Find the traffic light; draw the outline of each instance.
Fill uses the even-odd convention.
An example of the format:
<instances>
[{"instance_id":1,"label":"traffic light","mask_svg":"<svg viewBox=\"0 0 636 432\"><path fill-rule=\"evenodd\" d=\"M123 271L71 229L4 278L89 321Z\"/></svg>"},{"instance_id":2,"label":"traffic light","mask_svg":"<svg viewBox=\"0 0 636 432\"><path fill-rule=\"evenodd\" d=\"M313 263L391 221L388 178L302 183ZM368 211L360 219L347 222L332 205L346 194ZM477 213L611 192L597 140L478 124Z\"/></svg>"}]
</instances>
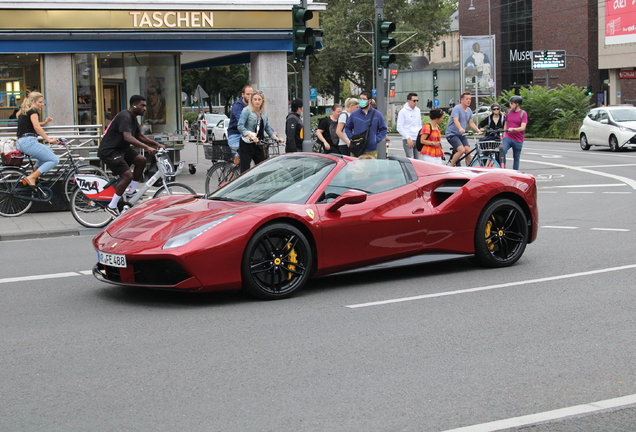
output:
<instances>
[{"instance_id":1,"label":"traffic light","mask_svg":"<svg viewBox=\"0 0 636 432\"><path fill-rule=\"evenodd\" d=\"M434 85L433 89L433 93L436 98L439 94L439 87L436 85Z\"/></svg>"},{"instance_id":2,"label":"traffic light","mask_svg":"<svg viewBox=\"0 0 636 432\"><path fill-rule=\"evenodd\" d=\"M396 56L390 53L390 50L397 45L396 40L389 35L397 28L393 22L385 21L378 19L377 24L376 50L377 54L377 68L388 68L389 64L396 62Z\"/></svg>"},{"instance_id":3,"label":"traffic light","mask_svg":"<svg viewBox=\"0 0 636 432\"><path fill-rule=\"evenodd\" d=\"M436 80L437 80L438 76L437 73L437 69L433 69L433 79Z\"/></svg>"},{"instance_id":4,"label":"traffic light","mask_svg":"<svg viewBox=\"0 0 636 432\"><path fill-rule=\"evenodd\" d=\"M590 85L589 84L586 88L586 93L588 96L592 96L594 94L592 90L592 86Z\"/></svg>"},{"instance_id":5,"label":"traffic light","mask_svg":"<svg viewBox=\"0 0 636 432\"><path fill-rule=\"evenodd\" d=\"M306 21L313 19L313 13L299 5L295 5L292 7L293 21L293 25L292 29L293 33L293 56L295 60L303 60L309 55L313 54L314 48L310 41L313 39L313 29L306 26Z\"/></svg>"},{"instance_id":6,"label":"traffic light","mask_svg":"<svg viewBox=\"0 0 636 432\"><path fill-rule=\"evenodd\" d=\"M548 50L543 50L543 59L544 61L548 61L549 59L548 54Z\"/></svg>"}]
</instances>

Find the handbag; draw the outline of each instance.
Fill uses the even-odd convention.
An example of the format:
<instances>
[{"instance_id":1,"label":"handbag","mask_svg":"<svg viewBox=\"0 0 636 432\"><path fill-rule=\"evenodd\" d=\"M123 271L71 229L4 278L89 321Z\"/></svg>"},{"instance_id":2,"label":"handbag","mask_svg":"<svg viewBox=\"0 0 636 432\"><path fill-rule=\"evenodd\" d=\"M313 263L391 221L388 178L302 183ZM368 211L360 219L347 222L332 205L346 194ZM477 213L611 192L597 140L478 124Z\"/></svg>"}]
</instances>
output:
<instances>
[{"instance_id":1,"label":"handbag","mask_svg":"<svg viewBox=\"0 0 636 432\"><path fill-rule=\"evenodd\" d=\"M356 157L358 157L364 153L366 146L368 142L368 138L370 131L370 127L372 123L373 118L377 110L374 109L371 116L368 127L366 131L353 135L350 140L350 152Z\"/></svg>"}]
</instances>

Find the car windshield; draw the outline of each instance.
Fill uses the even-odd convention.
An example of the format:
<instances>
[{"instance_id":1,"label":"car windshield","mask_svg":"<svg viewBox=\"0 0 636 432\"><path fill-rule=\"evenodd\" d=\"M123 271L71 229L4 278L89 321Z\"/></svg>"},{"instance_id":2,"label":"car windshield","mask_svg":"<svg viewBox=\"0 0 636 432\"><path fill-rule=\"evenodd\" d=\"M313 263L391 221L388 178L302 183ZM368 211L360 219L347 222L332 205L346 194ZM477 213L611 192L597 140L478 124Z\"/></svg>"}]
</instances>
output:
<instances>
[{"instance_id":1,"label":"car windshield","mask_svg":"<svg viewBox=\"0 0 636 432\"><path fill-rule=\"evenodd\" d=\"M611 111L612 118L617 122L621 122L636 121L636 108L626 108L622 109L617 109Z\"/></svg>"},{"instance_id":2,"label":"car windshield","mask_svg":"<svg viewBox=\"0 0 636 432\"><path fill-rule=\"evenodd\" d=\"M336 165L335 161L325 157L302 155L286 155L267 160L207 197L212 200L234 201L256 203L304 203Z\"/></svg>"}]
</instances>

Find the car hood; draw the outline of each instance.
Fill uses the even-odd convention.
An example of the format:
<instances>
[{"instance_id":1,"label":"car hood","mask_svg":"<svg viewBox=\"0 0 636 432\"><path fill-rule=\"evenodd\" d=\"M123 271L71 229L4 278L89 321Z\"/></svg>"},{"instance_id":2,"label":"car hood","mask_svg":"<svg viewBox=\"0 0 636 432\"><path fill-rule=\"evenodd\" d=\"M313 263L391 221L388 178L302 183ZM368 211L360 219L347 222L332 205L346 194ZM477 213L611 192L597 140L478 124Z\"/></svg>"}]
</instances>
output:
<instances>
[{"instance_id":1,"label":"car hood","mask_svg":"<svg viewBox=\"0 0 636 432\"><path fill-rule=\"evenodd\" d=\"M624 127L629 128L635 131L636 131L636 121L627 121L625 122L615 122L616 125L620 127Z\"/></svg>"},{"instance_id":2,"label":"car hood","mask_svg":"<svg viewBox=\"0 0 636 432\"><path fill-rule=\"evenodd\" d=\"M117 239L149 242L164 241L177 235L231 214L244 213L250 210L255 205L244 203L213 201L191 196L174 196L154 199L127 212L106 228L109 235Z\"/></svg>"}]
</instances>

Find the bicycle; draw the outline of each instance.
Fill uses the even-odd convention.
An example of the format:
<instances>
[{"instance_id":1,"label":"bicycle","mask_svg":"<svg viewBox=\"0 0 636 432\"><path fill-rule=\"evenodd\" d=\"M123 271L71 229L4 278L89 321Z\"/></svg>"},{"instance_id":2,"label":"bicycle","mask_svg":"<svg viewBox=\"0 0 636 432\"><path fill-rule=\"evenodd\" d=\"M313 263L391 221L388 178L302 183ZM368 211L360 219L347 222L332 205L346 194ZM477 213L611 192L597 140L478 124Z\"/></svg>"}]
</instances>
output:
<instances>
[{"instance_id":1,"label":"bicycle","mask_svg":"<svg viewBox=\"0 0 636 432\"><path fill-rule=\"evenodd\" d=\"M468 155L474 155L469 166L474 167L501 168L503 158L502 145L500 140L487 140L481 141L477 139L477 134L469 132L462 134L464 136L474 136L474 148L468 153L458 159L455 166L461 166L461 162L465 160ZM447 163L446 164L450 166L452 158L455 153L455 148L450 151L443 152Z\"/></svg>"},{"instance_id":2,"label":"bicycle","mask_svg":"<svg viewBox=\"0 0 636 432\"><path fill-rule=\"evenodd\" d=\"M212 144L211 149L205 157L212 160L214 164L207 170L205 185L205 194L206 196L215 191L222 185L231 181L240 176L240 160L234 157L229 146ZM259 140L258 145L262 147L266 159L280 154L280 147L277 140L270 138Z\"/></svg>"},{"instance_id":3,"label":"bicycle","mask_svg":"<svg viewBox=\"0 0 636 432\"><path fill-rule=\"evenodd\" d=\"M105 226L114 218L106 209L114 195L119 178L108 178L104 176L80 174L75 174L75 180L78 187L73 192L71 198L71 212L73 216L81 225L91 228L101 228ZM169 180L180 173L185 163L184 159L180 161L176 169L169 158L168 150L159 148L156 154L158 170L132 195L125 194L119 204L119 209L122 214L132 207L143 198L148 190L161 179L161 185L151 197L155 198L166 194L175 195L183 194L190 195L197 195L191 187L181 183L173 182Z\"/></svg>"},{"instance_id":4,"label":"bicycle","mask_svg":"<svg viewBox=\"0 0 636 432\"><path fill-rule=\"evenodd\" d=\"M60 162L54 169L46 173L46 180L40 178L35 188L21 184L22 178L27 176L36 167L31 157L23 153L21 157L27 159L27 164L5 166L0 169L0 215L7 217L15 217L20 216L28 211L34 202L50 202L53 195L52 189L59 181L63 181L65 199L70 202L72 193L76 186L75 181L75 174L107 175L101 168L87 164L78 164L85 159L81 157L74 159L72 152L73 148L65 138L60 138L59 143L67 149L60 158L66 156L65 160Z\"/></svg>"}]
</instances>

